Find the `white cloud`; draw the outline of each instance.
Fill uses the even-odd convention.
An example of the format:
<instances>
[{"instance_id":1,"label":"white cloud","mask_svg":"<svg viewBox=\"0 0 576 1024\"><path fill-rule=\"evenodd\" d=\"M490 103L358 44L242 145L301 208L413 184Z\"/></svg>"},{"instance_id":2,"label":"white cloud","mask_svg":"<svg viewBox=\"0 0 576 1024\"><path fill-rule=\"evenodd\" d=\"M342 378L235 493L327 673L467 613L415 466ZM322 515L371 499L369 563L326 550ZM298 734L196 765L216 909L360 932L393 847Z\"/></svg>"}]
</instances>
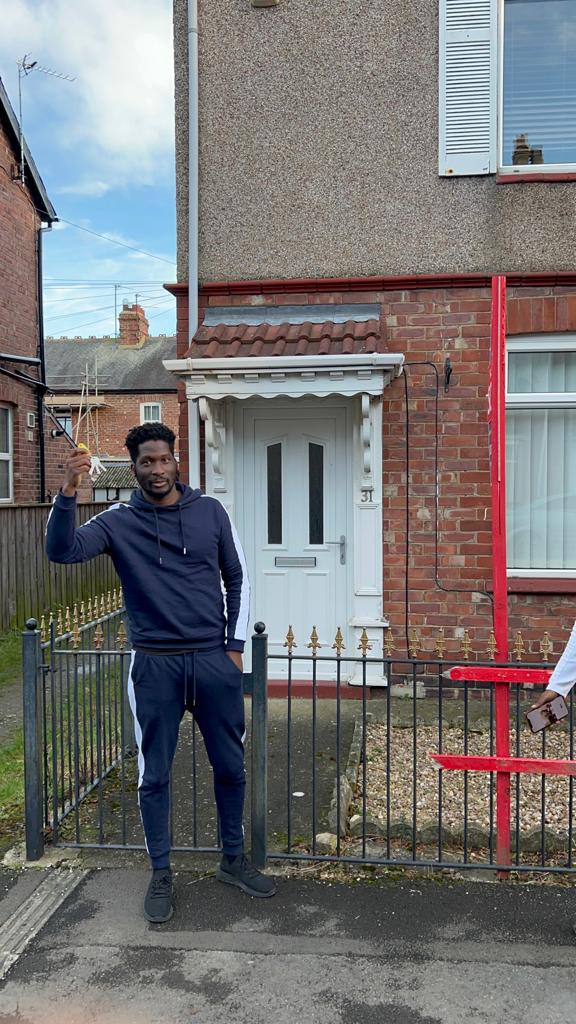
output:
<instances>
[{"instance_id":1,"label":"white cloud","mask_svg":"<svg viewBox=\"0 0 576 1024\"><path fill-rule=\"evenodd\" d=\"M60 186L53 190L57 194L66 194L98 198L110 191L111 185L98 180L81 182L74 184Z\"/></svg>"},{"instance_id":2,"label":"white cloud","mask_svg":"<svg viewBox=\"0 0 576 1024\"><path fill-rule=\"evenodd\" d=\"M13 0L3 9L0 56L5 72L14 75L15 60L26 52L40 64L77 77L74 83L58 81L33 70L24 86L26 107L49 103L59 144L73 151L77 158L79 146L85 163L90 165L90 180L75 187L77 194L95 195L77 190L92 185L152 184L164 178L171 164L173 149L173 85L172 12L170 0L73 0Z\"/></svg>"}]
</instances>

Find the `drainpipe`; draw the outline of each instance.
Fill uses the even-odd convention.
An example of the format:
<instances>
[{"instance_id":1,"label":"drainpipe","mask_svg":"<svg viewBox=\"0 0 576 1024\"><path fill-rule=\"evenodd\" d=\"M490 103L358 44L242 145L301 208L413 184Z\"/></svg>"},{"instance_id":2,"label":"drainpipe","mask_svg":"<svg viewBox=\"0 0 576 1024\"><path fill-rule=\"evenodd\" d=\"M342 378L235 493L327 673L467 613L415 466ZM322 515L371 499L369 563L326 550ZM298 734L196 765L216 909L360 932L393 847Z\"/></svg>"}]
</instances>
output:
<instances>
[{"instance_id":1,"label":"drainpipe","mask_svg":"<svg viewBox=\"0 0 576 1024\"><path fill-rule=\"evenodd\" d=\"M188 67L189 89L188 103L189 107L189 177L188 200L188 290L189 312L189 342L190 344L198 326L198 5L197 0L188 0Z\"/></svg>"},{"instance_id":2,"label":"drainpipe","mask_svg":"<svg viewBox=\"0 0 576 1024\"><path fill-rule=\"evenodd\" d=\"M198 117L198 85L199 73L198 50L198 0L188 0L188 120L189 143L188 151L189 167L188 192L188 301L189 305L188 326L188 340L190 345L198 326L198 183L199 146ZM198 487L200 483L199 448L199 423L197 402L188 402L188 434L189 482L192 487Z\"/></svg>"},{"instance_id":3,"label":"drainpipe","mask_svg":"<svg viewBox=\"0 0 576 1024\"><path fill-rule=\"evenodd\" d=\"M42 236L43 228L39 227L37 234L37 276L38 308L38 332L40 381L43 387L37 389L37 409L39 452L39 473L40 493L39 497L40 503L44 503L46 499L45 437L44 430L44 405L43 400L45 391L46 375L43 312L43 280L42 257Z\"/></svg>"}]
</instances>

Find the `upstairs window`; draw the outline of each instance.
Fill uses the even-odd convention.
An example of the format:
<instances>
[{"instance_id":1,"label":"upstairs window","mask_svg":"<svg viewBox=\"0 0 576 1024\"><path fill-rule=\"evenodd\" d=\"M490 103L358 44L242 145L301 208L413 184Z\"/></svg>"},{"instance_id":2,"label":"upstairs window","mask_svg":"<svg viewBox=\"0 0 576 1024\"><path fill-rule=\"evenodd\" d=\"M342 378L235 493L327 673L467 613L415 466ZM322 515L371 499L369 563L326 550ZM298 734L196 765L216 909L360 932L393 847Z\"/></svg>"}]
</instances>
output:
<instances>
[{"instance_id":1,"label":"upstairs window","mask_svg":"<svg viewBox=\"0 0 576 1024\"><path fill-rule=\"evenodd\" d=\"M140 406L140 420L141 424L149 422L161 422L162 416L162 412L161 403L142 403Z\"/></svg>"},{"instance_id":2,"label":"upstairs window","mask_svg":"<svg viewBox=\"0 0 576 1024\"><path fill-rule=\"evenodd\" d=\"M573 54L576 32L576 0L439 0L439 175L444 176L493 174L499 169L505 174L576 171L576 61Z\"/></svg>"},{"instance_id":3,"label":"upstairs window","mask_svg":"<svg viewBox=\"0 0 576 1024\"><path fill-rule=\"evenodd\" d=\"M549 169L561 170L576 167L576 3L572 0L504 0L504 23L502 69L502 133L500 162L504 170L529 172L545 166Z\"/></svg>"}]
</instances>

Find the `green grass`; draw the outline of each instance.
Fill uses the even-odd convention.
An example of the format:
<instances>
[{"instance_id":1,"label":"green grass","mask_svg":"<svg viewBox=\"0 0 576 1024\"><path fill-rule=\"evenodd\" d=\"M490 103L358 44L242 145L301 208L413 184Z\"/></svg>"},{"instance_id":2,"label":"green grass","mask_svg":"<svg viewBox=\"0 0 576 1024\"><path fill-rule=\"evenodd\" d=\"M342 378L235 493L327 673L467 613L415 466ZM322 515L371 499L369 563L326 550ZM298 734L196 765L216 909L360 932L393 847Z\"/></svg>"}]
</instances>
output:
<instances>
[{"instance_id":1,"label":"green grass","mask_svg":"<svg viewBox=\"0 0 576 1024\"><path fill-rule=\"evenodd\" d=\"M21 660L22 638L19 632L14 631L0 636L0 688L5 685L18 681L21 677Z\"/></svg>"},{"instance_id":2,"label":"green grass","mask_svg":"<svg viewBox=\"0 0 576 1024\"><path fill-rule=\"evenodd\" d=\"M20 729L15 736L8 742L0 746L0 851L7 848L23 838L24 776L24 759L22 731Z\"/></svg>"}]
</instances>

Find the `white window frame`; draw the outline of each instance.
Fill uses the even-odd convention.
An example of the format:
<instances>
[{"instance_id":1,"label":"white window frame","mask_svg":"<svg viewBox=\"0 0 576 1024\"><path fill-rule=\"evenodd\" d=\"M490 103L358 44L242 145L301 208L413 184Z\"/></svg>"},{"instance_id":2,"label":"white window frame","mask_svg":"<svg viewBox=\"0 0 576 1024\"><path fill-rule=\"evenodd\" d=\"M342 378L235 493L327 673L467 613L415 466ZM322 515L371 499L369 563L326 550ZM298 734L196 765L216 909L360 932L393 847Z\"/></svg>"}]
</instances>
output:
<instances>
[{"instance_id":1,"label":"white window frame","mask_svg":"<svg viewBox=\"0 0 576 1024\"><path fill-rule=\"evenodd\" d=\"M162 403L155 401L140 403L140 424L142 425L149 422L162 422ZM145 418L145 409L148 407L153 407L153 406L157 407L159 411L158 419L151 419Z\"/></svg>"},{"instance_id":2,"label":"white window frame","mask_svg":"<svg viewBox=\"0 0 576 1024\"><path fill-rule=\"evenodd\" d=\"M504 38L505 0L498 0L498 71L497 94L497 155L498 173L504 175L530 175L536 177L548 174L563 173L576 173L576 163L553 164L547 163L520 166L503 164L502 160L503 150L503 106L504 50Z\"/></svg>"},{"instance_id":3,"label":"white window frame","mask_svg":"<svg viewBox=\"0 0 576 1024\"><path fill-rule=\"evenodd\" d=\"M13 497L14 493L13 484L13 410L11 406L6 403L0 403L0 408L8 411L8 453L0 452L0 461L9 463L9 472L8 476L9 486L9 496L5 498L0 496L0 504L9 504L13 503Z\"/></svg>"},{"instance_id":4,"label":"white window frame","mask_svg":"<svg viewBox=\"0 0 576 1024\"><path fill-rule=\"evenodd\" d=\"M552 407L557 408L576 408L576 392L514 393L508 394L508 361L510 353L533 352L576 351L576 334L542 335L534 336L519 336L507 339L506 348L506 409L523 408L527 409ZM576 579L576 569L549 569L517 568L511 567L506 570L509 578L562 579Z\"/></svg>"},{"instance_id":5,"label":"white window frame","mask_svg":"<svg viewBox=\"0 0 576 1024\"><path fill-rule=\"evenodd\" d=\"M439 26L438 174L442 177L498 175L538 178L557 174L576 174L576 164L507 165L502 163L503 147L503 104L505 0L438 0ZM470 80L471 66L475 72Z\"/></svg>"}]
</instances>

